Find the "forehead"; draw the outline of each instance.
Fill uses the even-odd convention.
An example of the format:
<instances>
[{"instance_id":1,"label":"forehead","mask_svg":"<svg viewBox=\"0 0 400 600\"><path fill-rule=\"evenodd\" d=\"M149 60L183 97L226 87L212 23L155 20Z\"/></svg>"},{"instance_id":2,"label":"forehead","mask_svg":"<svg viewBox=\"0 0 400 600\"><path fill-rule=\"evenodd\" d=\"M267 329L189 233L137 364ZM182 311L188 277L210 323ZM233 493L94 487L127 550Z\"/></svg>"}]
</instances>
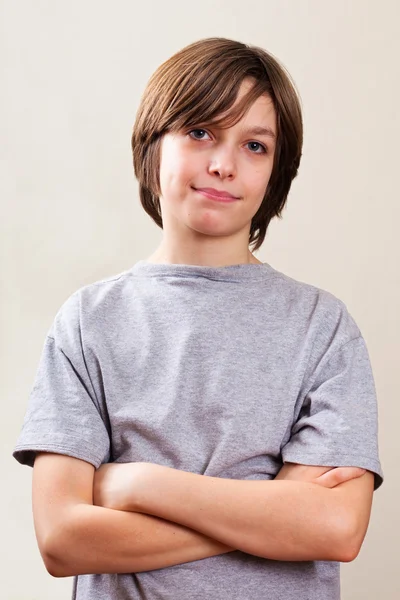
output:
<instances>
[{"instance_id":1,"label":"forehead","mask_svg":"<svg viewBox=\"0 0 400 600\"><path fill-rule=\"evenodd\" d=\"M252 80L244 80L241 85L234 103L230 109L220 114L216 118L217 124L221 124L221 126L231 128L251 128L255 134L262 135L266 135L272 138L276 138L276 113L273 101L266 92L254 100L240 120L230 126L229 122L229 118L243 98L249 92L253 85ZM229 126L224 125L225 118Z\"/></svg>"},{"instance_id":2,"label":"forehead","mask_svg":"<svg viewBox=\"0 0 400 600\"><path fill-rule=\"evenodd\" d=\"M210 126L223 130L229 130L234 131L241 135L255 136L258 138L265 138L270 144L275 144L277 140L277 122L275 109L272 100L266 96L259 96L248 109L246 113L238 120L234 123L224 124L224 121L220 122L219 116L216 123L210 123Z\"/></svg>"}]
</instances>

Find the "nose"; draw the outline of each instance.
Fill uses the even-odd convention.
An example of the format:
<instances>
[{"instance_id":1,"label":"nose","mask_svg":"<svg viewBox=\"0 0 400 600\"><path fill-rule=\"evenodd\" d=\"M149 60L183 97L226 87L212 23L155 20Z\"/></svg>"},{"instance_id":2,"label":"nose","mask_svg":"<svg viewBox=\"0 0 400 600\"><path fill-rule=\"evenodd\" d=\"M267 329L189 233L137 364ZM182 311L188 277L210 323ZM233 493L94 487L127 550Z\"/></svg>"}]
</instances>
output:
<instances>
[{"instance_id":1,"label":"nose","mask_svg":"<svg viewBox=\"0 0 400 600\"><path fill-rule=\"evenodd\" d=\"M210 174L219 176L222 179L229 178L233 178L236 173L236 165L232 150L225 148L220 147L219 149L215 151L210 161L209 168L209 172Z\"/></svg>"}]
</instances>

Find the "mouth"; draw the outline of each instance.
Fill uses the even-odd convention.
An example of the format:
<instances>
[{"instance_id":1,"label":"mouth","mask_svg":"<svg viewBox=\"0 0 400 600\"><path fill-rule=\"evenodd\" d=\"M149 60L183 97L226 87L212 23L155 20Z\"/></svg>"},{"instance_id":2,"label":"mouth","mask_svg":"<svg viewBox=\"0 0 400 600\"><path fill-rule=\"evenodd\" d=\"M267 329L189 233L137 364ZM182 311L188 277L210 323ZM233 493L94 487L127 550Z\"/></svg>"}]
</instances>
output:
<instances>
[{"instance_id":1,"label":"mouth","mask_svg":"<svg viewBox=\"0 0 400 600\"><path fill-rule=\"evenodd\" d=\"M232 195L227 192L216 190L212 188L192 188L193 190L202 195L213 200L227 203L239 200L239 198Z\"/></svg>"}]
</instances>

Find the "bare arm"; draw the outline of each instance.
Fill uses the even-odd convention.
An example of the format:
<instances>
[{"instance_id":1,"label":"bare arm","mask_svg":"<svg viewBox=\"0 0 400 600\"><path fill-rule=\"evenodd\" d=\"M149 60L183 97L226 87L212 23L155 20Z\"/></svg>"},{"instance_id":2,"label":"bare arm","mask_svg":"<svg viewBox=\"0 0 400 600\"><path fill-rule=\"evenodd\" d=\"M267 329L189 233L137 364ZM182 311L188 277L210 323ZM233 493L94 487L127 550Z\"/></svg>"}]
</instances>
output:
<instances>
[{"instance_id":1,"label":"bare arm","mask_svg":"<svg viewBox=\"0 0 400 600\"><path fill-rule=\"evenodd\" d=\"M360 469L352 469L363 474L355 479L338 485L333 489L319 485L303 474L315 473L323 467L311 467L303 465L285 466L274 481L237 480L206 476L149 463L128 463L116 465L104 465L103 486L104 490L108 472L121 482L121 489L125 489L124 503L112 507L155 515L191 528L245 552L269 559L290 561L307 560L330 560L348 562L357 556L367 529L372 501L373 475ZM343 469L333 469L331 473L347 471Z\"/></svg>"},{"instance_id":2,"label":"bare arm","mask_svg":"<svg viewBox=\"0 0 400 600\"><path fill-rule=\"evenodd\" d=\"M114 573L129 573L153 570L230 552L234 549L203 534L181 525L150 515L115 510L93 505L93 489L94 467L85 461L58 454L40 453L35 460L33 476L33 510L35 530L40 552L49 573L57 578L81 574Z\"/></svg>"}]
</instances>

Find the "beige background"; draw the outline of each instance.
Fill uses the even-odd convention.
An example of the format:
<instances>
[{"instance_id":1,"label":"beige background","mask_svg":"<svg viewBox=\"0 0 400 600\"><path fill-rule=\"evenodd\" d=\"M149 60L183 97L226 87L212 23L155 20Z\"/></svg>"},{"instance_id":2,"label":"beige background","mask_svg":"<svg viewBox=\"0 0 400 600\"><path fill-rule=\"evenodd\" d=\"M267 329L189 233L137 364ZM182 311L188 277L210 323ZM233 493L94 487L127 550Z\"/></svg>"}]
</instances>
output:
<instances>
[{"instance_id":1,"label":"beige background","mask_svg":"<svg viewBox=\"0 0 400 600\"><path fill-rule=\"evenodd\" d=\"M274 53L288 68L301 92L304 113L305 139L303 160L282 221L273 221L258 257L293 277L331 291L346 303L367 341L378 392L380 423L380 449L386 480L374 498L373 513L365 542L357 561L342 566L342 596L344 600L394 600L400 597L398 570L399 542L399 414L399 309L400 305L399 242L400 201L398 187L400 133L399 118L399 3L394 1L252 0L177 0L145 2L84 0L56 1L2 0L1 6L1 146L1 383L2 391L1 452L1 597L7 600L61 600L70 598L72 579L53 579L44 568L36 545L31 514L31 469L21 466L10 456L23 420L45 335L60 305L79 287L120 272L153 252L163 235L141 208L131 165L130 134L140 94L156 67L185 45L202 37L221 36L259 45Z\"/></svg>"}]
</instances>

